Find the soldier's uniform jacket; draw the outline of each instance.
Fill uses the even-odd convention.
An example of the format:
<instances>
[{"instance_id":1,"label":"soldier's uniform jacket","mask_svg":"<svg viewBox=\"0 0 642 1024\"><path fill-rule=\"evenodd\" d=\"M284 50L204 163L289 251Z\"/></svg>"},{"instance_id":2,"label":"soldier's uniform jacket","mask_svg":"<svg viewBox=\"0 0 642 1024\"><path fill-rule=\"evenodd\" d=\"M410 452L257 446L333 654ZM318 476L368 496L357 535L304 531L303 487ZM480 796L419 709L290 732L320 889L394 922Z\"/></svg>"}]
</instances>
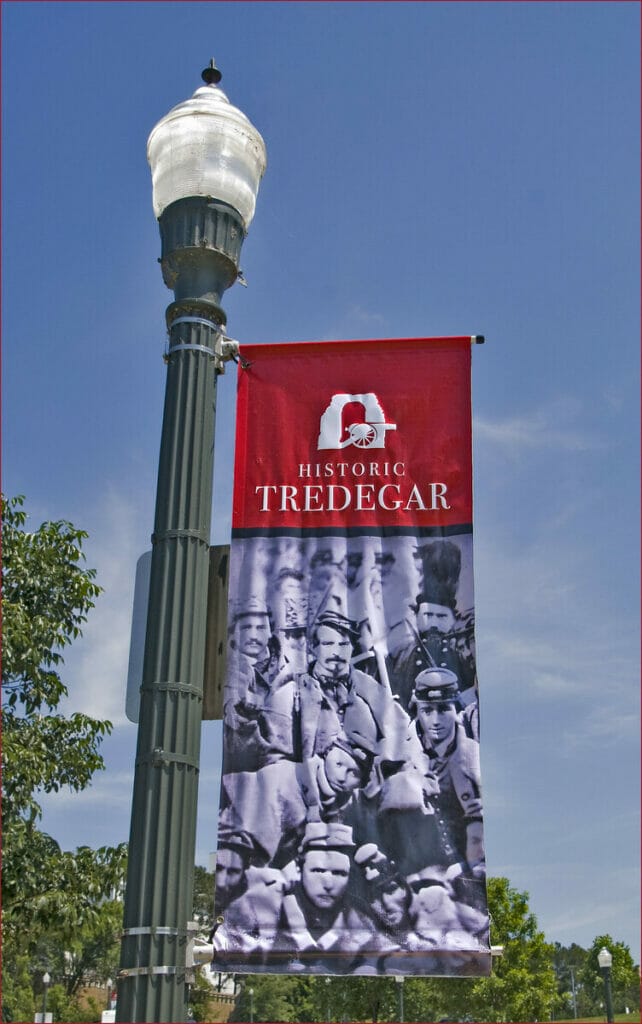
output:
<instances>
[{"instance_id":1,"label":"soldier's uniform jacket","mask_svg":"<svg viewBox=\"0 0 642 1024\"><path fill-rule=\"evenodd\" d=\"M245 655L232 649L228 663L228 681L225 688L223 718L225 762L224 772L255 771L263 762L265 747L260 730L260 714L270 691L270 685L264 677Z\"/></svg>"},{"instance_id":2,"label":"soldier's uniform jacket","mask_svg":"<svg viewBox=\"0 0 642 1024\"><path fill-rule=\"evenodd\" d=\"M283 898L279 923L280 937L277 949L290 950L308 954L315 953L354 953L371 945L371 941L374 931L373 921L344 900L329 922L327 918L322 926L315 926L314 915L305 914L303 904L305 900L299 885Z\"/></svg>"},{"instance_id":3,"label":"soldier's uniform jacket","mask_svg":"<svg viewBox=\"0 0 642 1024\"><path fill-rule=\"evenodd\" d=\"M474 692L474 675L468 663L457 651L452 648L446 634L437 643L432 639L428 641L416 637L388 658L388 672L392 690L399 698L404 709L408 709L417 676L426 669L433 667L447 668L458 676L460 693L467 691ZM468 703L467 699L461 703Z\"/></svg>"},{"instance_id":4,"label":"soldier's uniform jacket","mask_svg":"<svg viewBox=\"0 0 642 1024\"><path fill-rule=\"evenodd\" d=\"M467 736L461 726L457 724L453 740L441 754L427 748L425 755L429 774L437 780L439 793L429 799L435 814L434 820L440 842L443 863L453 864L465 858L466 826L469 821L479 820L482 816L479 757L479 744Z\"/></svg>"},{"instance_id":5,"label":"soldier's uniform jacket","mask_svg":"<svg viewBox=\"0 0 642 1024\"><path fill-rule=\"evenodd\" d=\"M344 733L351 734L351 721L370 721L369 731L375 740L377 755L391 760L410 761L417 750L417 738L413 736L409 718L393 697L389 687L363 672L352 668L347 679L337 681L333 691L324 685L312 673L305 673L275 691L265 703L263 715L263 733L273 758L284 757L299 761L324 752L334 737Z\"/></svg>"},{"instance_id":6,"label":"soldier's uniform jacket","mask_svg":"<svg viewBox=\"0 0 642 1024\"><path fill-rule=\"evenodd\" d=\"M259 962L269 962L269 954L292 953L306 954L306 964L310 955L357 953L366 948L376 948L374 922L344 899L333 914L324 915L324 924L319 928L313 914L304 911L306 901L299 882L291 888L275 877L272 881L267 870L264 878L250 885L245 893L230 904L213 936L215 963L225 965L227 956L233 961L240 953L259 958Z\"/></svg>"},{"instance_id":7,"label":"soldier's uniform jacket","mask_svg":"<svg viewBox=\"0 0 642 1024\"><path fill-rule=\"evenodd\" d=\"M316 756L302 763L282 759L267 765L254 772L238 772L222 776L221 819L224 823L229 819L231 827L241 824L244 830L251 834L269 855L269 863L278 868L294 856L307 820L338 821L352 797L351 793L335 793L326 780L323 759Z\"/></svg>"}]
</instances>

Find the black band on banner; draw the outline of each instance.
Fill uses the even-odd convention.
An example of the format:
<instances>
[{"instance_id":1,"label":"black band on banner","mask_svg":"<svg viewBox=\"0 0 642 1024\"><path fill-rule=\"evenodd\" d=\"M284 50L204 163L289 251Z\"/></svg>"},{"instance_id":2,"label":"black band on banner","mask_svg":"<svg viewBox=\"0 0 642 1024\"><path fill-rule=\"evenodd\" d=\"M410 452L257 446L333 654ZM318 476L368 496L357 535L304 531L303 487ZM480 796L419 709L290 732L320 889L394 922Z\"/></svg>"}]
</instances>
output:
<instances>
[{"instance_id":1,"label":"black band on banner","mask_svg":"<svg viewBox=\"0 0 642 1024\"><path fill-rule=\"evenodd\" d=\"M473 533L473 525L469 523L450 526L422 527L373 526L365 527L284 527L256 528L233 528L231 533L232 539L241 539L257 537L359 537L363 536L382 537L410 536L427 537L445 537Z\"/></svg>"}]
</instances>

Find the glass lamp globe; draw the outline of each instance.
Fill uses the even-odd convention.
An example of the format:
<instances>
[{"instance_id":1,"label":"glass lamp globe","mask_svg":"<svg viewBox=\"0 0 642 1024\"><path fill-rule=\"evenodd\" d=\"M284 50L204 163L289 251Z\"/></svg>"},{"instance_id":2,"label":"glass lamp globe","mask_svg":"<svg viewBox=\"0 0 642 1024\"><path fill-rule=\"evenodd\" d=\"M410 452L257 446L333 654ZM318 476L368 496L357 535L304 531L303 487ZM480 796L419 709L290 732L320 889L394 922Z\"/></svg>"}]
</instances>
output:
<instances>
[{"instance_id":1,"label":"glass lamp globe","mask_svg":"<svg viewBox=\"0 0 642 1024\"><path fill-rule=\"evenodd\" d=\"M606 969L612 967L612 955L609 950L605 947L603 947L598 954L598 963L601 969Z\"/></svg>"},{"instance_id":2,"label":"glass lamp globe","mask_svg":"<svg viewBox=\"0 0 642 1024\"><path fill-rule=\"evenodd\" d=\"M207 197L230 205L241 215L246 232L254 214L260 180L266 170L267 158L265 143L259 132L239 109L232 105L225 94L213 80L194 91L193 96L171 109L152 129L147 144L147 156L152 174L154 215L159 218L167 206L180 199L196 196Z\"/></svg>"}]
</instances>

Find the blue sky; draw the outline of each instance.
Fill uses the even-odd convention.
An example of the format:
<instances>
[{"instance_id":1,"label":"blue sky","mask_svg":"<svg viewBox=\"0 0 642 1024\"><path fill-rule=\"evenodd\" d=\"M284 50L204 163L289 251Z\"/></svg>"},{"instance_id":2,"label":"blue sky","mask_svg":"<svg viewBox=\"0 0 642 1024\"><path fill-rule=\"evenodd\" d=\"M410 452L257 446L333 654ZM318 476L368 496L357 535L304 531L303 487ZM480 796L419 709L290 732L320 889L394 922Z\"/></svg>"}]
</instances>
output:
<instances>
[{"instance_id":1,"label":"blue sky","mask_svg":"<svg viewBox=\"0 0 642 1024\"><path fill-rule=\"evenodd\" d=\"M33 522L66 517L91 532L87 553L105 590L67 664L71 707L111 718L116 728L104 747L107 769L86 793L48 799L44 824L64 845L116 843L128 838L136 729L123 715L135 564L151 534L164 385L164 310L171 299L157 265L160 247L145 151L148 132L169 108L192 94L212 54L223 71L225 92L256 124L267 143L268 167L241 262L249 285L225 296L230 334L244 343L485 333L487 343L473 352L476 609L488 871L525 890L548 940L587 945L604 931L628 943L639 962L639 240L639 4L625 2L501 3L4 3L3 18L3 491L25 494ZM235 374L220 379L212 540L229 540ZM197 850L200 864L215 846L221 726L204 724Z\"/></svg>"}]
</instances>

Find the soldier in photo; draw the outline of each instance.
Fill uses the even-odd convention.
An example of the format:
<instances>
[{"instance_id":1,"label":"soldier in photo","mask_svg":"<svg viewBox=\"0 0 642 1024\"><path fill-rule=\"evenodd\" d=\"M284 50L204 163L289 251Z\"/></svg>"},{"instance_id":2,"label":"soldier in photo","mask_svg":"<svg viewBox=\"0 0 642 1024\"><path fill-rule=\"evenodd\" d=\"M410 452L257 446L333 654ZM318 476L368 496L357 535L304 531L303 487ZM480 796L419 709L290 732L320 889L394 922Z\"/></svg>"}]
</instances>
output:
<instances>
[{"instance_id":1,"label":"soldier in photo","mask_svg":"<svg viewBox=\"0 0 642 1024\"><path fill-rule=\"evenodd\" d=\"M424 671L417 678L411 704L416 730L425 754L426 773L437 785L437 792L427 801L431 813L424 820L429 829L423 829L424 835L417 837L425 858L424 864L448 867L461 862L478 866L483 863L482 812L478 742L467 736L458 716L458 679L449 669L432 668Z\"/></svg>"},{"instance_id":2,"label":"soldier in photo","mask_svg":"<svg viewBox=\"0 0 642 1024\"><path fill-rule=\"evenodd\" d=\"M273 637L272 622L266 603L257 596L250 596L242 607L238 609L231 621L228 653L227 681L224 694L223 726L224 730L224 772L256 770L264 762L265 744L261 734L261 713L266 700L270 693L269 668L272 659Z\"/></svg>"},{"instance_id":3,"label":"soldier in photo","mask_svg":"<svg viewBox=\"0 0 642 1024\"><path fill-rule=\"evenodd\" d=\"M412 930L408 936L408 948L424 949L430 947L450 953L456 950L464 951L479 950L488 944L488 915L459 903L454 899L449 884L434 877L425 876L412 882L413 896L410 913L413 923ZM450 971L456 962L449 955ZM463 959L459 966L466 964Z\"/></svg>"},{"instance_id":4,"label":"soldier in photo","mask_svg":"<svg viewBox=\"0 0 642 1024\"><path fill-rule=\"evenodd\" d=\"M380 939L379 948L391 950L402 947L411 925L409 913L412 899L412 893L406 879L398 870L395 864L381 851L375 843L369 843L360 847L355 854L355 863L360 870L361 877L359 889L364 905L374 917Z\"/></svg>"},{"instance_id":5,"label":"soldier in photo","mask_svg":"<svg viewBox=\"0 0 642 1024\"><path fill-rule=\"evenodd\" d=\"M375 928L372 918L353 904L352 891L353 858L355 847L350 827L337 823L312 822L307 825L296 859L281 872L268 869L256 871L242 895L228 905L213 935L215 965L226 965L241 951L247 964L255 963L259 969L287 962L289 973L298 970L316 973L352 973L361 961L361 951L372 947ZM229 958L225 955L228 949L236 951Z\"/></svg>"},{"instance_id":6,"label":"soldier in photo","mask_svg":"<svg viewBox=\"0 0 642 1024\"><path fill-rule=\"evenodd\" d=\"M219 828L242 827L260 847L267 851L271 867L282 868L296 855L307 823L311 821L342 821L355 791L367 784L374 760L371 751L364 749L358 736L353 736L352 741L342 735L333 738L324 752L303 762L280 760L265 766L254 772L237 772L222 776Z\"/></svg>"},{"instance_id":7,"label":"soldier in photo","mask_svg":"<svg viewBox=\"0 0 642 1024\"><path fill-rule=\"evenodd\" d=\"M372 919L354 906L351 896L351 879L355 846L350 827L340 824L310 823L306 828L298 859L299 879L282 901L278 926L279 934L278 950L289 950L300 955L303 968L318 973L336 973L339 964L346 954L353 954L355 959L346 966L350 973L357 966L359 953L372 945L374 927Z\"/></svg>"},{"instance_id":8,"label":"soldier in photo","mask_svg":"<svg viewBox=\"0 0 642 1024\"><path fill-rule=\"evenodd\" d=\"M265 703L263 721L271 759L286 758L296 761L306 760L326 749L331 739L341 733L349 734L352 729L347 723L356 720L366 723L363 727L368 734L374 734L377 756L404 762L411 758L416 742L413 737L409 718L394 699L388 686L351 665L355 647L360 637L358 624L339 613L327 610L320 615L312 632L311 643L313 659L308 671L273 692Z\"/></svg>"},{"instance_id":9,"label":"soldier in photo","mask_svg":"<svg viewBox=\"0 0 642 1024\"><path fill-rule=\"evenodd\" d=\"M223 915L232 903L243 895L248 887L247 871L251 863L265 863L267 858L265 852L249 833L242 829L229 829L222 827L219 831L217 856L215 874L216 883L215 896L215 916Z\"/></svg>"},{"instance_id":10,"label":"soldier in photo","mask_svg":"<svg viewBox=\"0 0 642 1024\"><path fill-rule=\"evenodd\" d=\"M435 667L449 669L457 678L459 708L476 701L476 680L474 666L469 658L464 656L457 646L457 589L461 568L461 551L453 541L438 540L419 547L417 554L421 565L422 589L411 608L415 615L414 636L388 658L388 669L391 688L399 698L403 707L408 709L416 678L424 669Z\"/></svg>"}]
</instances>

